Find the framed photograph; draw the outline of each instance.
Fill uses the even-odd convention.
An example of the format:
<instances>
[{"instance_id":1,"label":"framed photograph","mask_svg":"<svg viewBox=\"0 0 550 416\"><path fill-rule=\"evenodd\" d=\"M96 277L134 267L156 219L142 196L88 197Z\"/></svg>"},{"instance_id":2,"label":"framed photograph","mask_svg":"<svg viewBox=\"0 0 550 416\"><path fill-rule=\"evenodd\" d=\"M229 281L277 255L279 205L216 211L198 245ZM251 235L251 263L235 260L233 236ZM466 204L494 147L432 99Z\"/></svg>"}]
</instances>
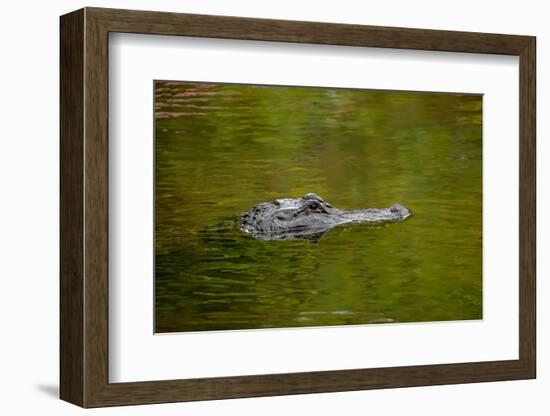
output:
<instances>
[{"instance_id":1,"label":"framed photograph","mask_svg":"<svg viewBox=\"0 0 550 416\"><path fill-rule=\"evenodd\" d=\"M83 407L93 407L526 379L536 377L535 288L535 37L528 36L459 32L92 8L84 8L61 17L61 213L60 398Z\"/></svg>"}]
</instances>

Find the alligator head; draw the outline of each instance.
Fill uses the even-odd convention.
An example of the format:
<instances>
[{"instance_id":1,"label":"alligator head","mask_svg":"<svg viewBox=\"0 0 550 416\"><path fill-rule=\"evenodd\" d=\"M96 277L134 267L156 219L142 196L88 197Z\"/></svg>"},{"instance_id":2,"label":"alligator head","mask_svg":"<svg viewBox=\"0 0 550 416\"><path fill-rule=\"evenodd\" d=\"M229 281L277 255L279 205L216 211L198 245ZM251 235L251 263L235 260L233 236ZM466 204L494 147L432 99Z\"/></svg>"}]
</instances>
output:
<instances>
[{"instance_id":1,"label":"alligator head","mask_svg":"<svg viewBox=\"0 0 550 416\"><path fill-rule=\"evenodd\" d=\"M342 210L335 208L318 196L312 193L308 193L304 197L294 199L288 198L261 203L241 215L241 229L257 239L266 240L279 240L299 238L316 240L330 229L340 224L353 223L363 223L376 224L402 221L411 215L411 211L400 204L395 204L388 208L377 209L373 208L358 210Z\"/></svg>"}]
</instances>

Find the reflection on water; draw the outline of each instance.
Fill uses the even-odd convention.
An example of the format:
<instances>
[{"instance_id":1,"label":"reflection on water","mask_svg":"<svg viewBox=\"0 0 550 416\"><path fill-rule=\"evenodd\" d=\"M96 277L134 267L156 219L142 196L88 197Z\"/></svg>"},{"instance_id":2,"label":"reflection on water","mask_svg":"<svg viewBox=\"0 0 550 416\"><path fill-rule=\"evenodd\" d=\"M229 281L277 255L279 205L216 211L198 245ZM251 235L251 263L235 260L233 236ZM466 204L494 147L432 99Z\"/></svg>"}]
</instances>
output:
<instances>
[{"instance_id":1,"label":"reflection on water","mask_svg":"<svg viewBox=\"0 0 550 416\"><path fill-rule=\"evenodd\" d=\"M394 92L355 90L156 82L155 87L156 142L155 217L155 325L158 332L480 319L482 308L481 197L481 97L473 95ZM362 225L338 226L327 233L316 243L303 240L259 241L240 231L237 216L259 202L288 197L300 197L312 191L340 209L380 207L401 203L414 212L405 222L377 227Z\"/></svg>"}]
</instances>

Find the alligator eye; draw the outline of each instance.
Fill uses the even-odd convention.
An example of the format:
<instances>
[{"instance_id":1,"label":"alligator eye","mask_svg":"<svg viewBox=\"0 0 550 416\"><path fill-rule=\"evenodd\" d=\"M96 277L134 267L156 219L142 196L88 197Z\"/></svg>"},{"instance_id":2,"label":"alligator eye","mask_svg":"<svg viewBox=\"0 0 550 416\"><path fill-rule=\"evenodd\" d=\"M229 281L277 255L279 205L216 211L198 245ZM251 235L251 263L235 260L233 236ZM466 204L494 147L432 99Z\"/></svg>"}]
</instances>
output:
<instances>
[{"instance_id":1,"label":"alligator eye","mask_svg":"<svg viewBox=\"0 0 550 416\"><path fill-rule=\"evenodd\" d=\"M310 211L319 213L323 212L322 206L318 203L317 202L313 202L308 205L309 212Z\"/></svg>"}]
</instances>

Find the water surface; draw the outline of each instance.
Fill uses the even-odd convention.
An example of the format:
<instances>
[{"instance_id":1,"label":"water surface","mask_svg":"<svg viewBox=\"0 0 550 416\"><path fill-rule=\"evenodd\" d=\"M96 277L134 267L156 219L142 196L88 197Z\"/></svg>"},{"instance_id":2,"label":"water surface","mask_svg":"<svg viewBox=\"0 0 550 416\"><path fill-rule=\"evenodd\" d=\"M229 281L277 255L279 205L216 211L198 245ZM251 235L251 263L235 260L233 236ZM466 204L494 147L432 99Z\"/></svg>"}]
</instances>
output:
<instances>
[{"instance_id":1,"label":"water surface","mask_svg":"<svg viewBox=\"0 0 550 416\"><path fill-rule=\"evenodd\" d=\"M481 201L482 197L481 96L474 95L164 82L156 82L155 95L155 332L187 331L480 319L482 315ZM341 209L383 207L399 202L412 210L413 216L401 223L382 226L355 225L335 227L314 244L305 240L259 241L238 230L237 216L257 203L283 197L300 197L309 192L317 193L332 205Z\"/></svg>"}]
</instances>

